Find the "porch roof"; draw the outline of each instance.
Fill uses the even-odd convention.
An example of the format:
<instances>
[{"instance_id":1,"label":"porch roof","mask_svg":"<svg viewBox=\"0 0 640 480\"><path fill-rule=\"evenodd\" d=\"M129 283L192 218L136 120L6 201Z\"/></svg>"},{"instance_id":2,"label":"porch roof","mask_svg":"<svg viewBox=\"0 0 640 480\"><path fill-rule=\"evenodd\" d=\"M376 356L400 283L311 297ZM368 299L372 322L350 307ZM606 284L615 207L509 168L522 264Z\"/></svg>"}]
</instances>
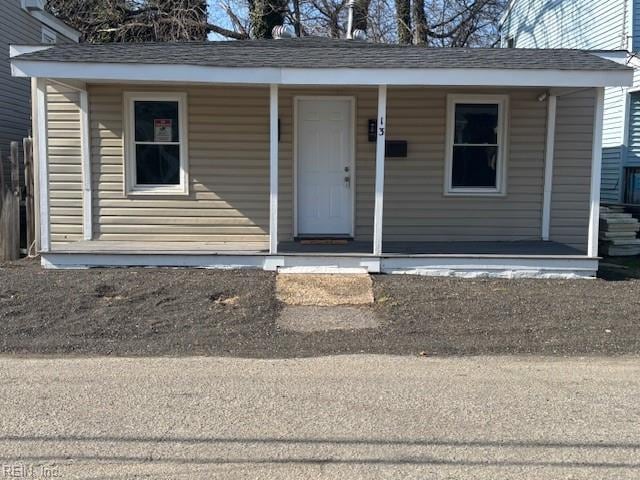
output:
<instances>
[{"instance_id":1,"label":"porch roof","mask_svg":"<svg viewBox=\"0 0 640 480\"><path fill-rule=\"evenodd\" d=\"M91 81L106 80L157 81L253 84L350 85L439 85L589 87L631 85L632 70L625 65L582 50L471 48L433 48L314 38L175 43L105 44L83 44L14 48L13 75L76 79ZM460 75L467 70L474 70L473 75Z\"/></svg>"}]
</instances>

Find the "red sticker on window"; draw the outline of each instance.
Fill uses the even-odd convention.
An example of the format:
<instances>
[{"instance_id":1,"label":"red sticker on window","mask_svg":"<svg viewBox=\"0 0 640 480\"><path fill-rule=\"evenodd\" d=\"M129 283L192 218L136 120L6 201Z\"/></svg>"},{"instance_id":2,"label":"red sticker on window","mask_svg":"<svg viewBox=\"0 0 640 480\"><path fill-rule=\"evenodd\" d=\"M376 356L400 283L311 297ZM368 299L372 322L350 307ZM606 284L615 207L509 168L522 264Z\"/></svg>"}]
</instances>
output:
<instances>
[{"instance_id":1,"label":"red sticker on window","mask_svg":"<svg viewBox=\"0 0 640 480\"><path fill-rule=\"evenodd\" d=\"M172 142L172 119L154 119L154 142Z\"/></svg>"}]
</instances>

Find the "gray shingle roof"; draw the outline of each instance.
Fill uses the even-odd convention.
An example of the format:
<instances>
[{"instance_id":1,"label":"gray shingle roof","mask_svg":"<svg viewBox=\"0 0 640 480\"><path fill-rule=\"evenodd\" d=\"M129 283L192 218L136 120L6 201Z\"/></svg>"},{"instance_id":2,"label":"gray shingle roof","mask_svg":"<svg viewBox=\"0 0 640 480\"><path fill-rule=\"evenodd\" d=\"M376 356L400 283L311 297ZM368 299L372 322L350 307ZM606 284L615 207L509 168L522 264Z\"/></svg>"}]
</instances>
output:
<instances>
[{"instance_id":1,"label":"gray shingle roof","mask_svg":"<svg viewBox=\"0 0 640 480\"><path fill-rule=\"evenodd\" d=\"M527 49L433 48L370 43L357 41L314 38L297 38L295 39L168 43L130 43L57 45L49 49L22 55L21 59L39 61L70 62L161 64L174 65L193 65L217 67L334 68L488 68L546 70L619 71L629 68L612 61L606 60L586 51L575 50Z\"/></svg>"}]
</instances>

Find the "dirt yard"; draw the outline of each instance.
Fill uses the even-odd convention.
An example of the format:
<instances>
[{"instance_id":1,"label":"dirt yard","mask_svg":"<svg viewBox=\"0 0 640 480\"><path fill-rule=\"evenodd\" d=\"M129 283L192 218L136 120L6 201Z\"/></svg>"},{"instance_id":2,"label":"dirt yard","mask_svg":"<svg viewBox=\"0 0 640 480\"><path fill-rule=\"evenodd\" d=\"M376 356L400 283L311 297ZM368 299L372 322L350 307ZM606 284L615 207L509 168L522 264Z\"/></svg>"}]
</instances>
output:
<instances>
[{"instance_id":1,"label":"dirt yard","mask_svg":"<svg viewBox=\"0 0 640 480\"><path fill-rule=\"evenodd\" d=\"M382 353L430 356L492 354L615 355L640 353L640 277L634 263L607 267L602 279L569 281L545 280L481 280L439 279L404 276L374 276L375 310L381 326L375 329L329 332L297 333L279 329L276 322L281 308L275 294L275 275L259 271L218 271L171 269L99 269L80 271L46 271L35 261L23 260L0 266L0 352L10 354L149 355L210 355L279 358L348 353ZM625 263L612 258L611 265Z\"/></svg>"}]
</instances>

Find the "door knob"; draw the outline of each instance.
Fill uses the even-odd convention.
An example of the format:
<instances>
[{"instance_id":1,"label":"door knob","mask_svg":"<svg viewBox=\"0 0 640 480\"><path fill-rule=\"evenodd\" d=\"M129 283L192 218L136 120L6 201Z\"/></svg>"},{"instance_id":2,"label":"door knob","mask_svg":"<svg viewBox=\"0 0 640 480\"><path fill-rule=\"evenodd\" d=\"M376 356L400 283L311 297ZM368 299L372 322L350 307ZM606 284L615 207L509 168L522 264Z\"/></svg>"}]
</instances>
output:
<instances>
[{"instance_id":1,"label":"door knob","mask_svg":"<svg viewBox=\"0 0 640 480\"><path fill-rule=\"evenodd\" d=\"M350 187L351 182L351 178L350 176L346 176L345 175L344 180L348 187Z\"/></svg>"}]
</instances>

